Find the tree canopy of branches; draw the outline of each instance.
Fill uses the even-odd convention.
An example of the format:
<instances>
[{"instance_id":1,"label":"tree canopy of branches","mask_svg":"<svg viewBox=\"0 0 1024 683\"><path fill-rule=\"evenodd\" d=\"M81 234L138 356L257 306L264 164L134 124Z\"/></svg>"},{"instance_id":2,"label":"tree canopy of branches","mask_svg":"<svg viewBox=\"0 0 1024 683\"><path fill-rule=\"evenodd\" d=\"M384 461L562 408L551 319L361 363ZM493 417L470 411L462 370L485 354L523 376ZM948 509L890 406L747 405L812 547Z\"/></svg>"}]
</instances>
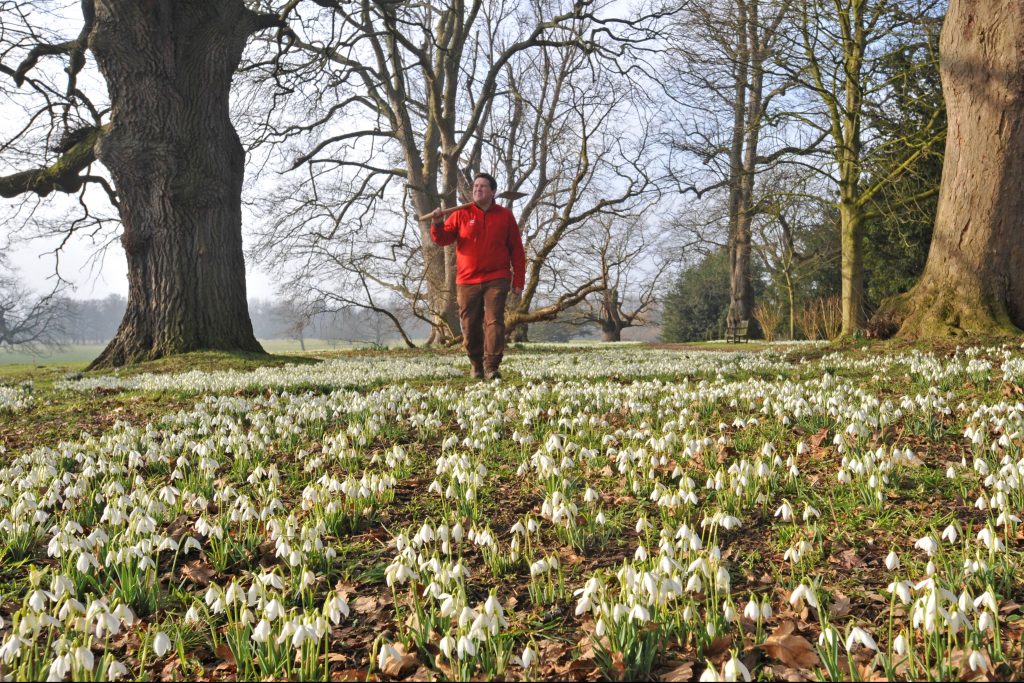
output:
<instances>
[{"instance_id":1,"label":"tree canopy of branches","mask_svg":"<svg viewBox=\"0 0 1024 683\"><path fill-rule=\"evenodd\" d=\"M527 289L510 319L511 326L543 318L584 298L595 286L562 278L538 311L533 309L545 263L561 239L596 212L622 210L652 186L631 142L612 127L622 115L622 85L614 94L612 73L594 61L628 45L630 32L642 32L653 16L630 21L598 19L599 6L591 2L516 4L454 1L430 5L360 3L334 6L306 16L287 50L274 59L258 54L250 67L253 88L288 98L284 121L266 119L252 124L253 141L295 151L290 175L267 204L282 207L262 226L254 256L277 270L291 273L292 290L310 286L337 305L363 305L375 310L390 292L404 297L419 316L434 323L433 342L453 338L459 328L454 293L454 250L437 247L429 238L429 226L414 219L442 204L457 204L476 170L492 169L508 188L530 193L519 216L532 257Z\"/></svg>"}]
</instances>

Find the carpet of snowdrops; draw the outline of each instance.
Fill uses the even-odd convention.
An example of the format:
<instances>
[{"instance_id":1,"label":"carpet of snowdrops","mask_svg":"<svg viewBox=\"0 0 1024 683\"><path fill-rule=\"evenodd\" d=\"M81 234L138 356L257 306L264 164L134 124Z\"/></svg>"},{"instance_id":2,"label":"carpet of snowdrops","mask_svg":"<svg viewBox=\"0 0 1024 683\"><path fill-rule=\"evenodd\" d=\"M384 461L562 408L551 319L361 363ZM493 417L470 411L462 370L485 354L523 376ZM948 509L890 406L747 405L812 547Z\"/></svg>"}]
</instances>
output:
<instances>
[{"instance_id":1,"label":"carpet of snowdrops","mask_svg":"<svg viewBox=\"0 0 1024 683\"><path fill-rule=\"evenodd\" d=\"M1024 354L1014 345L942 352L830 350L805 344L756 352L703 352L635 347L520 350L507 355L502 382L471 382L463 357L441 353L354 355L310 365L204 373L92 376L47 387L0 387L0 426L68 397L174 395L190 406L64 441L6 448L0 429L0 674L5 680L200 679L439 680L443 679L674 680L1007 680L1021 677L1021 509L1024 502Z\"/></svg>"}]
</instances>

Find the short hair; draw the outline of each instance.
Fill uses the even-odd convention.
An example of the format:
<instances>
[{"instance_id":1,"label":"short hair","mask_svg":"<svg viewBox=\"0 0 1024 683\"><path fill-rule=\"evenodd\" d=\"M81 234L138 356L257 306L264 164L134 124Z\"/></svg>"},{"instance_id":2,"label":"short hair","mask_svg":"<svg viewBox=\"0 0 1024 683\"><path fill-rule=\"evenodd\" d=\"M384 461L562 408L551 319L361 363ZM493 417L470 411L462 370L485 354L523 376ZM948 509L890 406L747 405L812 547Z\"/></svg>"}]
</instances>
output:
<instances>
[{"instance_id":1,"label":"short hair","mask_svg":"<svg viewBox=\"0 0 1024 683\"><path fill-rule=\"evenodd\" d=\"M485 172L478 172L474 177L474 181L479 178L483 178L487 180L492 190L492 192L496 192L497 188L497 182L495 178L491 175Z\"/></svg>"}]
</instances>

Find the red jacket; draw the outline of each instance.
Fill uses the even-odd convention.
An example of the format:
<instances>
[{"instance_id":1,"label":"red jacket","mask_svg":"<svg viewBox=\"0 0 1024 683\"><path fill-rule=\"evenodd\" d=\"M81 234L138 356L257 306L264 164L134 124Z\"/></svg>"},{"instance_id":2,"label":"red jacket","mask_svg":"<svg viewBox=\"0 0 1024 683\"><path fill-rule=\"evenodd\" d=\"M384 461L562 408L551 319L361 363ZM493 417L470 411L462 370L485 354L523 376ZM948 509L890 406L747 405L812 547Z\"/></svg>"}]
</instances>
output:
<instances>
[{"instance_id":1,"label":"red jacket","mask_svg":"<svg viewBox=\"0 0 1024 683\"><path fill-rule=\"evenodd\" d=\"M442 226L431 224L431 236L434 242L442 247L456 243L456 284L475 284L501 278L512 279L512 289L523 289L525 282L525 254L520 233L512 211L493 202L486 212L475 205L454 212Z\"/></svg>"}]
</instances>

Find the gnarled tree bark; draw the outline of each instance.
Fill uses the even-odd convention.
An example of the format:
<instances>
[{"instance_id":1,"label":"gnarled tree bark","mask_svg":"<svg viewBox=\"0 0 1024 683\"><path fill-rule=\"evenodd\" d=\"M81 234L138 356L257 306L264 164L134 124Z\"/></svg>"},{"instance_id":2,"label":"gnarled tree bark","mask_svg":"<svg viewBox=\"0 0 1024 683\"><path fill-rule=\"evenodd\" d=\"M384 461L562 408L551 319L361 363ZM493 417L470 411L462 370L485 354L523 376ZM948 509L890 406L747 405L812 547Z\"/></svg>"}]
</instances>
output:
<instances>
[{"instance_id":1,"label":"gnarled tree bark","mask_svg":"<svg viewBox=\"0 0 1024 683\"><path fill-rule=\"evenodd\" d=\"M925 270L918 284L907 293L885 301L873 320L869 330L882 337L897 330L900 336L908 339L964 334L1013 333L1024 327L1024 170L1024 5L1018 0L991 0L987 2L951 0L942 33L940 49L942 83L947 106L948 134L936 222Z\"/></svg>"},{"instance_id":2,"label":"gnarled tree bark","mask_svg":"<svg viewBox=\"0 0 1024 683\"><path fill-rule=\"evenodd\" d=\"M241 230L241 193L245 152L229 118L230 83L249 34L273 22L248 10L242 0L97 0L89 46L106 81L112 106L111 128L97 143L96 156L109 170L118 189L129 278L128 308L116 335L91 367L111 366L200 349L263 352L252 331L247 305Z\"/></svg>"}]
</instances>

